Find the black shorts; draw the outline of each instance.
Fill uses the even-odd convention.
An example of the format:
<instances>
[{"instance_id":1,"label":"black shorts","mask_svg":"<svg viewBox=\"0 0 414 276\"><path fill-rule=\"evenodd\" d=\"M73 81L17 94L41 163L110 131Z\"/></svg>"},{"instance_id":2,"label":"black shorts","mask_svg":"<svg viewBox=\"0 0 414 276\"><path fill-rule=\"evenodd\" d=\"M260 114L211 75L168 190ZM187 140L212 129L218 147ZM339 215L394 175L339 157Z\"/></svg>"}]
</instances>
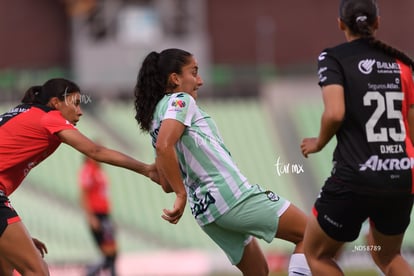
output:
<instances>
[{"instance_id":1,"label":"black shorts","mask_svg":"<svg viewBox=\"0 0 414 276\"><path fill-rule=\"evenodd\" d=\"M323 188L321 193L314 205L313 212L325 233L337 241L349 242L358 238L361 228L363 222L369 218L371 224L376 230L385 235L396 235L404 233L410 222L411 212L413 205L413 195L393 196L383 196L364 195L358 194L346 188L343 184L327 182Z\"/></svg>"},{"instance_id":2,"label":"black shorts","mask_svg":"<svg viewBox=\"0 0 414 276\"><path fill-rule=\"evenodd\" d=\"M115 228L108 214L96 214L95 215L99 220L100 224L100 228L97 230L95 230L91 228L91 231L95 241L98 246L108 245L112 245L116 244L115 237Z\"/></svg>"},{"instance_id":3,"label":"black shorts","mask_svg":"<svg viewBox=\"0 0 414 276\"><path fill-rule=\"evenodd\" d=\"M17 213L11 205L11 204L7 196L6 197L2 191L0 191L0 236L2 235L8 225L15 222L21 221L21 220Z\"/></svg>"}]
</instances>

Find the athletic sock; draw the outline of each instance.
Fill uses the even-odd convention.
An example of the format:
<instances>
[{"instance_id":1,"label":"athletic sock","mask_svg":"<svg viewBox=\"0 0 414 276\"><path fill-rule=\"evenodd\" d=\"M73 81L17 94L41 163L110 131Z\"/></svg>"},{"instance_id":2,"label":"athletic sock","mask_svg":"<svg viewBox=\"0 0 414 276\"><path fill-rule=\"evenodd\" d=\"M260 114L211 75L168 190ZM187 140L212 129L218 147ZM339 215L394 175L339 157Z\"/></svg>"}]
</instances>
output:
<instances>
[{"instance_id":1,"label":"athletic sock","mask_svg":"<svg viewBox=\"0 0 414 276\"><path fill-rule=\"evenodd\" d=\"M301 253L296 253L298 254L292 254L291 258L290 259L288 271L288 276L299 276L303 275L306 276L310 276L312 275L309 267L306 260L305 255Z\"/></svg>"},{"instance_id":2,"label":"athletic sock","mask_svg":"<svg viewBox=\"0 0 414 276\"><path fill-rule=\"evenodd\" d=\"M112 256L106 256L105 259L104 265L103 267L108 270L109 270L111 276L115 276L116 274L115 264L116 258L116 254Z\"/></svg>"}]
</instances>

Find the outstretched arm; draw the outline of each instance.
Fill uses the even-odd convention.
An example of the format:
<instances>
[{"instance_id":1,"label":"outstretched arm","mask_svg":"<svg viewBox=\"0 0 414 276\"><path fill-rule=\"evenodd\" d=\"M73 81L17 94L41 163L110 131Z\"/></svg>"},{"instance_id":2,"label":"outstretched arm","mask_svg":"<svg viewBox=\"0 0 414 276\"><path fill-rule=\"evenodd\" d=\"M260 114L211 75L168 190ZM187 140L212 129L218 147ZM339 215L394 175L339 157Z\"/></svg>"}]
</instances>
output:
<instances>
[{"instance_id":1,"label":"outstretched arm","mask_svg":"<svg viewBox=\"0 0 414 276\"><path fill-rule=\"evenodd\" d=\"M103 162L112 165L125 168L134 171L150 178L154 181L159 182L158 175L156 168L154 163L150 165L139 161L129 156L118 151L107 148L97 144L85 136L77 130L67 129L69 130L63 130L57 133L58 137L65 143L71 146L87 156L99 162Z\"/></svg>"},{"instance_id":2,"label":"outstretched arm","mask_svg":"<svg viewBox=\"0 0 414 276\"><path fill-rule=\"evenodd\" d=\"M321 119L321 125L319 135L318 137L312 137L303 139L301 146L302 154L306 157L312 153L318 152L323 149L335 134L339 128L342 122L345 115L345 108L344 91L342 86L338 85L330 85L322 87L322 91L324 104L324 110Z\"/></svg>"}]
</instances>

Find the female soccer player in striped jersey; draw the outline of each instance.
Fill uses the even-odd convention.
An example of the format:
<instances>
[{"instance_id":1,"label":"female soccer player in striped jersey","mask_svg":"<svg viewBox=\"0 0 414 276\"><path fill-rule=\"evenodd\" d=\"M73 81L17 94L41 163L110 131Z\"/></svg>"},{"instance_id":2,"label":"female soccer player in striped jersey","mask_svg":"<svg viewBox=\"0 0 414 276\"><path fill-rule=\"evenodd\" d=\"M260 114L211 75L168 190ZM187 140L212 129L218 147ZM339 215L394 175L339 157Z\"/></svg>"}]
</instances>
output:
<instances>
[{"instance_id":1,"label":"female soccer player in striped jersey","mask_svg":"<svg viewBox=\"0 0 414 276\"><path fill-rule=\"evenodd\" d=\"M412 75L413 61L400 51L374 38L379 23L377 3L373 0L342 0L340 4L339 27L344 32L347 42L325 50L319 55L319 81L325 106L321 121L321 129L317 138L305 138L300 146L305 157L321 150L335 134L338 142L333 157L333 169L331 175L326 181L313 209L313 215L304 234L305 253L312 271L316 275L344 275L334 258L344 243L355 240L359 235L362 223L369 218L370 222L369 244L357 248L370 252L377 266L387 275L414 275L413 270L400 253L404 234L409 224L413 202L414 182L413 178L414 150L412 142L414 138L414 87Z\"/></svg>"},{"instance_id":2,"label":"female soccer player in striped jersey","mask_svg":"<svg viewBox=\"0 0 414 276\"><path fill-rule=\"evenodd\" d=\"M167 49L159 53L152 52L145 58L139 72L135 89L136 118L142 130L149 132L152 137L152 143L156 151L156 163L164 192L175 192L176 198L172 210L164 209L162 217L169 222L175 224L180 220L188 199L193 216L204 231L212 239L224 250L233 265L237 266L245 276L263 276L269 274L268 265L255 237L271 242L274 237L280 238L296 244L289 266L289 275L310 275L303 251L302 240L307 218L303 212L287 200L270 191L263 190L259 185L251 185L246 178L239 170L222 140L212 118L196 105L197 92L203 82L198 73L198 64L193 55L181 49Z\"/></svg>"}]
</instances>

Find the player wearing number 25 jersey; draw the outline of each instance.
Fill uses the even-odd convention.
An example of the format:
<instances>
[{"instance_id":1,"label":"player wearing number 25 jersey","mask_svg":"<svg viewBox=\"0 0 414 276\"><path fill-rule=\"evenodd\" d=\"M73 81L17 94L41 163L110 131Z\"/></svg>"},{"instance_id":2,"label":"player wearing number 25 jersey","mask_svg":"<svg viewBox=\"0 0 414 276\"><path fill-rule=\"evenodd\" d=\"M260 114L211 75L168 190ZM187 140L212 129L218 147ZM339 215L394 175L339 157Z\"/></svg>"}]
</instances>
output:
<instances>
[{"instance_id":1,"label":"player wearing number 25 jersey","mask_svg":"<svg viewBox=\"0 0 414 276\"><path fill-rule=\"evenodd\" d=\"M410 222L414 190L413 181L414 151L412 142L414 138L414 87L412 75L413 62L407 55L375 38L375 33L379 26L378 8L376 0L340 0L338 26L344 33L346 42L324 50L318 57L319 84L321 88L324 105L318 137L304 138L301 144L302 153L306 157L323 149L334 135L338 140L333 156L333 169L323 186L312 210L313 214L308 220L304 241L305 254L313 275L344 275L334 260L344 243L355 240L360 234L362 224L369 219L368 248L375 263L385 275L414 275L412 268L400 253L405 232Z\"/></svg>"},{"instance_id":2,"label":"player wearing number 25 jersey","mask_svg":"<svg viewBox=\"0 0 414 276\"><path fill-rule=\"evenodd\" d=\"M342 45L325 50L319 55L318 64L319 81L320 87L335 84L344 86L345 116L341 126L336 134L337 144L333 157L334 167L331 178L353 186L353 190L363 193L383 193L405 194L413 192L412 170L414 163L414 150L409 134L407 118L409 108L414 102L414 88L411 70L407 65L378 49L373 49L364 37Z\"/></svg>"}]
</instances>

